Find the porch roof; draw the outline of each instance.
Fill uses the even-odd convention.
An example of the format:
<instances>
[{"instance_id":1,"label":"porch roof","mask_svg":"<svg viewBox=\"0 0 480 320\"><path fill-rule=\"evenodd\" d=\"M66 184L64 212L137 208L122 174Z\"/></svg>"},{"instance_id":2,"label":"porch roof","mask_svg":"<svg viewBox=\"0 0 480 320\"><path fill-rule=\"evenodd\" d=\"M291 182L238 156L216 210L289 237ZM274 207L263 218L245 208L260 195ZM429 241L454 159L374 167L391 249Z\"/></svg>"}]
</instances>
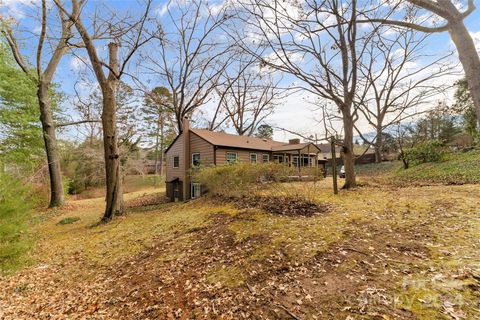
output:
<instances>
[{"instance_id":1,"label":"porch roof","mask_svg":"<svg viewBox=\"0 0 480 320\"><path fill-rule=\"evenodd\" d=\"M317 147L314 143L308 142L304 142L306 143L292 144L286 144L278 146L273 146L272 149L273 152L296 152L300 151L300 153L314 153L321 152L321 149Z\"/></svg>"}]
</instances>

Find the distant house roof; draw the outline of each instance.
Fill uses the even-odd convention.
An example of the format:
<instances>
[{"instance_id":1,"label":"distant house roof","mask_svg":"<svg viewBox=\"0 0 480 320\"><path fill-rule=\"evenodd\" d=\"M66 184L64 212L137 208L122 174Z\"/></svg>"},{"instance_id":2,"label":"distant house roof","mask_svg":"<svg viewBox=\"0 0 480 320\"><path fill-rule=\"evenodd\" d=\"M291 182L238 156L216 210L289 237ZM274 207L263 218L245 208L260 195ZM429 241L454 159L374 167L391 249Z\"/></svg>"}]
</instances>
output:
<instances>
[{"instance_id":1,"label":"distant house roof","mask_svg":"<svg viewBox=\"0 0 480 320\"><path fill-rule=\"evenodd\" d=\"M331 144L329 143L323 143L315 145L320 149L322 153L331 153ZM340 154L341 148L340 146L336 146L335 150L338 155Z\"/></svg>"}]
</instances>

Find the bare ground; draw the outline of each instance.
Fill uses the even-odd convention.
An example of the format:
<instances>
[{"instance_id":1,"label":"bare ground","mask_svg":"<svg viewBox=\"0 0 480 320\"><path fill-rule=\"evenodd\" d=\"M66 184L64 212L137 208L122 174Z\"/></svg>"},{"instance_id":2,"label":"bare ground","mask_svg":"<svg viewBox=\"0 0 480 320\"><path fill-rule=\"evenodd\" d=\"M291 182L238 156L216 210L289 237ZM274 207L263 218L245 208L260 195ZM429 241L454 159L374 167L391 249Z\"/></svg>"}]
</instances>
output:
<instances>
[{"instance_id":1,"label":"bare ground","mask_svg":"<svg viewBox=\"0 0 480 320\"><path fill-rule=\"evenodd\" d=\"M185 204L156 204L150 192L130 194L131 212L107 225L94 226L100 214L103 202L99 199L76 201L60 212L50 211L39 214L37 224L34 228L38 244L29 267L15 274L0 278L0 319L213 319L470 319L480 319L480 187L476 185L393 188L363 187L353 191L344 191L334 198L325 182L316 186L316 200L330 205L328 212L309 217L267 214L254 208L240 209L236 206L201 199ZM79 216L81 221L63 226L56 224L61 218ZM292 184L292 188L304 188L306 185Z\"/></svg>"}]
</instances>

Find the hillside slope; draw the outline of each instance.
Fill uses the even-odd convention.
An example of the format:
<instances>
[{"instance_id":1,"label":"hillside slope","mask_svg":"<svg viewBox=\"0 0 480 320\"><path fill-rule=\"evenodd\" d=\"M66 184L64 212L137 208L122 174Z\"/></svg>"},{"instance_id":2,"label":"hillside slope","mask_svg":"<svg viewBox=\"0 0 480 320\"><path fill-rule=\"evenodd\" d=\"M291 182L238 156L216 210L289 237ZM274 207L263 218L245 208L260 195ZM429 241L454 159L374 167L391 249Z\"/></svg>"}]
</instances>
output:
<instances>
[{"instance_id":1,"label":"hillside slope","mask_svg":"<svg viewBox=\"0 0 480 320\"><path fill-rule=\"evenodd\" d=\"M0 312L2 319L45 319L49 318L90 319L216 319L266 318L273 319L378 319L439 319L459 315L472 320L478 313L478 288L480 284L480 215L480 188L476 185L415 187L409 188L363 187L353 191L341 191L338 196L331 195L331 181L326 180L319 184L291 183L291 189L315 191L316 201L330 205L330 211L309 217L267 214L254 208L238 209L231 205L200 199L184 204L158 204L150 200L160 197L150 190L128 194L129 212L106 225L96 225L102 214L103 199L80 200L59 211L42 212L36 217L40 223L36 226L37 246L32 258L36 263L17 274L0 279Z\"/></svg>"},{"instance_id":2,"label":"hillside slope","mask_svg":"<svg viewBox=\"0 0 480 320\"><path fill-rule=\"evenodd\" d=\"M357 171L359 176L368 178L373 177L379 179L383 182L396 182L401 183L410 182L424 184L440 183L443 184L457 184L480 183L480 151L475 150L467 152L462 152L448 153L442 161L437 163L426 163L417 165L413 165L408 169L404 170L401 161L385 162L378 164L361 165L357 166Z\"/></svg>"}]
</instances>

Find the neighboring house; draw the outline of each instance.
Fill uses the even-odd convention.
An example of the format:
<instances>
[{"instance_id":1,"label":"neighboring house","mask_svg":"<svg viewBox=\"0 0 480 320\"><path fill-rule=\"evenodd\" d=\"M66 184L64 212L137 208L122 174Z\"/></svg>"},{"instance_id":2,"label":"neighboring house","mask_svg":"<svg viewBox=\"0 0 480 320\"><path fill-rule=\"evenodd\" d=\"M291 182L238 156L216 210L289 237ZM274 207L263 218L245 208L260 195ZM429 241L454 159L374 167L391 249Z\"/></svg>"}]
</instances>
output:
<instances>
[{"instance_id":1,"label":"neighboring house","mask_svg":"<svg viewBox=\"0 0 480 320\"><path fill-rule=\"evenodd\" d=\"M329 143L319 143L321 144L317 144L317 146L321 151L322 159L330 159L332 158L331 153L331 144ZM336 158L339 159L341 158L341 148L340 146L336 146L335 149L336 154Z\"/></svg>"},{"instance_id":2,"label":"neighboring house","mask_svg":"<svg viewBox=\"0 0 480 320\"><path fill-rule=\"evenodd\" d=\"M300 143L300 139L292 139L288 143L246 136L241 136L200 129L190 129L188 120L184 120L184 130L171 144L166 150L166 184L167 196L173 201L195 198L201 195L201 185L192 181L188 173L191 167L199 166L222 165L238 161L256 163L273 161L290 166L299 167L299 176L301 176L301 167L311 167L320 165L324 168L326 162L321 155L321 151L314 143Z\"/></svg>"},{"instance_id":3,"label":"neighboring house","mask_svg":"<svg viewBox=\"0 0 480 320\"><path fill-rule=\"evenodd\" d=\"M375 162L375 153L373 148L366 149L367 147L363 145L354 145L354 152L356 157L355 164L366 164ZM332 162L331 147L331 143L323 143L321 144L317 144L317 147L321 150L322 158L328 160L330 166ZM343 165L343 160L341 152L342 152L342 147L336 145L335 149L336 157L336 161L337 165Z\"/></svg>"}]
</instances>

